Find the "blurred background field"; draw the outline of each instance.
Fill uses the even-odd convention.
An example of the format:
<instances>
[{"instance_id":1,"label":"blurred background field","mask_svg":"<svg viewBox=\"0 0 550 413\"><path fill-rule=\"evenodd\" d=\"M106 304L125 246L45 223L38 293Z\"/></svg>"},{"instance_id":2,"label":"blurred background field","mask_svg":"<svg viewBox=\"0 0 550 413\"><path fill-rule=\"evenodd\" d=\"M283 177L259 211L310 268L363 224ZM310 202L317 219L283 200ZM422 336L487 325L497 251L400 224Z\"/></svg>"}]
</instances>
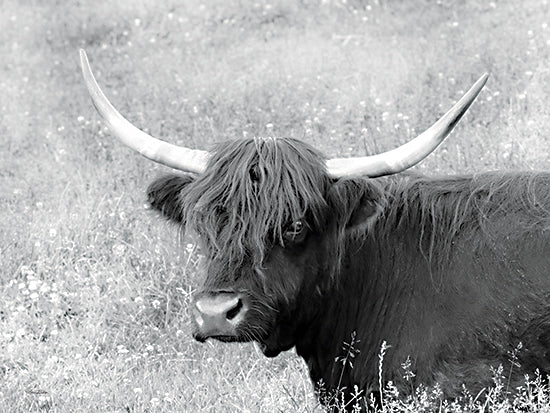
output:
<instances>
[{"instance_id":1,"label":"blurred background field","mask_svg":"<svg viewBox=\"0 0 550 413\"><path fill-rule=\"evenodd\" d=\"M386 150L403 143L431 124L484 72L492 74L485 89L447 142L416 169L426 174L469 173L498 169L550 169L550 6L547 0L378 1L329 0L273 1L212 0L31 1L2 0L0 11L0 380L0 411L209 411L320 412L303 362L290 352L268 360L251 344L196 344L190 336L188 301L200 278L196 271L200 258L192 239L186 239L145 207L145 190L150 180L168 170L143 159L114 140L96 115L81 79L77 50L84 47L102 88L120 111L138 126L168 141L207 150L216 141L247 136L293 136L314 144L328 156L361 155Z\"/></svg>"}]
</instances>

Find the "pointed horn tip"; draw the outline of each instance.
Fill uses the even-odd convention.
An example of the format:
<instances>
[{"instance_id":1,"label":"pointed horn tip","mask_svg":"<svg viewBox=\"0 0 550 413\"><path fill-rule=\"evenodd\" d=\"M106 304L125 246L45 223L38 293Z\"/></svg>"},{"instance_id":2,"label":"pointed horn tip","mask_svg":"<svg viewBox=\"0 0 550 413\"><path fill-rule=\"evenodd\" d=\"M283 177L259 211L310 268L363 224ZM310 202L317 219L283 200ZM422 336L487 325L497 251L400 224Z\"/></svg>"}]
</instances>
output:
<instances>
[{"instance_id":1,"label":"pointed horn tip","mask_svg":"<svg viewBox=\"0 0 550 413\"><path fill-rule=\"evenodd\" d=\"M80 48L82 49L79 49L79 53L81 61L87 61L88 59L87 60L87 55L84 49Z\"/></svg>"},{"instance_id":2,"label":"pointed horn tip","mask_svg":"<svg viewBox=\"0 0 550 413\"><path fill-rule=\"evenodd\" d=\"M483 73L481 77L480 77L476 83L480 84L480 87L484 87L490 75L490 73L488 72L484 72L486 73Z\"/></svg>"},{"instance_id":3,"label":"pointed horn tip","mask_svg":"<svg viewBox=\"0 0 550 413\"><path fill-rule=\"evenodd\" d=\"M86 53L84 49L80 49L79 51L80 61L80 65L83 72L85 79L86 77L86 72L89 72L91 75L91 70L88 58ZM93 78L93 73L92 76Z\"/></svg>"}]
</instances>

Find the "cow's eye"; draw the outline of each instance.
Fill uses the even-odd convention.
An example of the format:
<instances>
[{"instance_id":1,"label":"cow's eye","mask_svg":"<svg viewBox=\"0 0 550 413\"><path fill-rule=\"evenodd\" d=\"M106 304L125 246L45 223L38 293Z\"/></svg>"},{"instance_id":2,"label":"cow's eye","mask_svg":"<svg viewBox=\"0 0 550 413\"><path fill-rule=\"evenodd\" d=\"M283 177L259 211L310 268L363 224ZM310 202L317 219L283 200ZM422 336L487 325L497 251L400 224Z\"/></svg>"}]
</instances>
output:
<instances>
[{"instance_id":1,"label":"cow's eye","mask_svg":"<svg viewBox=\"0 0 550 413\"><path fill-rule=\"evenodd\" d=\"M306 227L305 223L301 220L297 220L288 226L284 234L284 240L293 242L291 241L297 242L301 241L304 237L306 232Z\"/></svg>"}]
</instances>

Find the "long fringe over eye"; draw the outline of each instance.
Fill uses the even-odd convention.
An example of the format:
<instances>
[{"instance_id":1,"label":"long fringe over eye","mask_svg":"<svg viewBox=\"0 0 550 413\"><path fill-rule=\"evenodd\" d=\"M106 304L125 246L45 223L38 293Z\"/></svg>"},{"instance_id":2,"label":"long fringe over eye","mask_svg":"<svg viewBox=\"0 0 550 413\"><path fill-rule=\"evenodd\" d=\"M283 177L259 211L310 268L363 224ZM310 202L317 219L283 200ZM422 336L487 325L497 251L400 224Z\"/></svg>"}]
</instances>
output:
<instances>
[{"instance_id":1,"label":"long fringe over eye","mask_svg":"<svg viewBox=\"0 0 550 413\"><path fill-rule=\"evenodd\" d=\"M187 223L197 231L207 245L207 253L210 259L220 259L232 266L239 265L245 260L249 260L254 267L260 268L267 250L276 242L284 244L283 236L288 225L298 219L308 219L311 225L319 227L325 218L327 205L324 197L330 182L322 155L305 143L289 138L257 138L252 139L228 141L217 146L206 170L184 194L187 211Z\"/></svg>"}]
</instances>

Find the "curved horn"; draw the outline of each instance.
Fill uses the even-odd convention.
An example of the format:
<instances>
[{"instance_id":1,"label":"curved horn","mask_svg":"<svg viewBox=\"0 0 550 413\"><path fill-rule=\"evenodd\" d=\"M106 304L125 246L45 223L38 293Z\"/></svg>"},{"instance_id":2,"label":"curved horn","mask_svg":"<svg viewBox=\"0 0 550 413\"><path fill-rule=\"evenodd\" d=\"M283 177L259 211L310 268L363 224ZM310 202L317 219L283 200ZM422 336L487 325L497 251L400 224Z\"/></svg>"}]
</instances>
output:
<instances>
[{"instance_id":1,"label":"curved horn","mask_svg":"<svg viewBox=\"0 0 550 413\"><path fill-rule=\"evenodd\" d=\"M484 87L489 75L485 73L455 105L427 130L409 142L397 148L377 155L352 158L339 158L327 160L326 164L329 174L336 178L354 175L360 175L374 177L394 174L410 168L428 156L449 134Z\"/></svg>"},{"instance_id":2,"label":"curved horn","mask_svg":"<svg viewBox=\"0 0 550 413\"><path fill-rule=\"evenodd\" d=\"M168 143L155 138L135 127L116 110L109 101L99 87L92 73L85 51L81 49L80 54L81 65L84 79L94 105L113 133L127 146L149 159L164 165L180 170L189 172L200 173L205 170L210 154L206 151L189 149Z\"/></svg>"}]
</instances>

